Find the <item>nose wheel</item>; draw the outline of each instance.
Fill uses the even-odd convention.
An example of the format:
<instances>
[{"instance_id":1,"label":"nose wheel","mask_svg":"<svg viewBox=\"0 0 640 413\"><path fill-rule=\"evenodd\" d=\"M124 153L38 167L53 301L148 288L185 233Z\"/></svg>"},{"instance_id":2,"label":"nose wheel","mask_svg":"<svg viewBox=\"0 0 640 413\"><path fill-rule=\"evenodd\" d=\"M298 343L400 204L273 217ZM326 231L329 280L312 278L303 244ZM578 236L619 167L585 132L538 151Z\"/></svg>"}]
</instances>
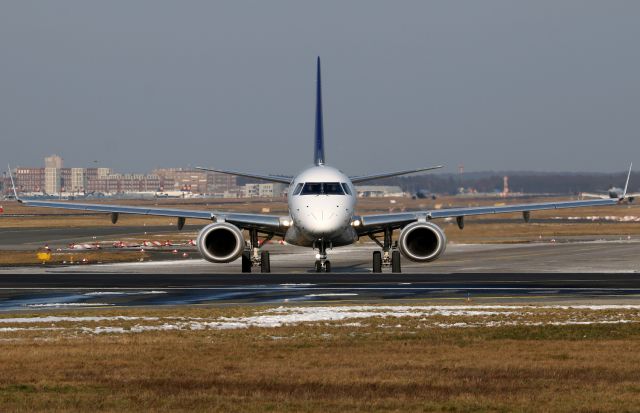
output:
<instances>
[{"instance_id":1,"label":"nose wheel","mask_svg":"<svg viewBox=\"0 0 640 413\"><path fill-rule=\"evenodd\" d=\"M326 272L326 273L331 272L331 263L329 260L325 260L324 262L320 260L316 260L315 263L315 270L317 273Z\"/></svg>"},{"instance_id":2,"label":"nose wheel","mask_svg":"<svg viewBox=\"0 0 640 413\"><path fill-rule=\"evenodd\" d=\"M319 273L322 272L327 272L325 273L331 272L331 262L327 259L327 255L326 250L327 246L324 240L319 240L317 245L319 252L316 256L315 267L315 272Z\"/></svg>"}]
</instances>

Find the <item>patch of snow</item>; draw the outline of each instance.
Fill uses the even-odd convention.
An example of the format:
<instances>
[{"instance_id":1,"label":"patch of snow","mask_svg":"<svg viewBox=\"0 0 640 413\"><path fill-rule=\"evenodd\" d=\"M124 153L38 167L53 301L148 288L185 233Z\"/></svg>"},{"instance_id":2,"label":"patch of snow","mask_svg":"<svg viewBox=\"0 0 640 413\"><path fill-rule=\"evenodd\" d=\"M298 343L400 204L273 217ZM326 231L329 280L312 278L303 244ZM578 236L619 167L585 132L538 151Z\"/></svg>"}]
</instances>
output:
<instances>
[{"instance_id":1,"label":"patch of snow","mask_svg":"<svg viewBox=\"0 0 640 413\"><path fill-rule=\"evenodd\" d=\"M0 327L0 332L5 332L26 331L48 331L65 330L65 328L57 327L2 327L1 329Z\"/></svg>"},{"instance_id":2,"label":"patch of snow","mask_svg":"<svg viewBox=\"0 0 640 413\"><path fill-rule=\"evenodd\" d=\"M56 316L9 318L0 318L0 323L7 325L0 328L0 332L8 332L40 329L40 327L27 327L13 326L9 324L44 323L51 325L43 329L64 329L59 327L55 327L55 323L93 323L127 321L136 321L134 326L102 325L74 325L65 329L94 334L118 334L154 331L171 331L224 330L253 328L270 328L311 323L343 322L337 327L360 327L364 325L358 319L376 318L391 319L391 322L378 324L378 328L401 328L402 324L397 323L399 318L416 317L420 323L419 328L459 328L476 327L525 326L611 324L633 323L640 322L640 314L600 313L583 320L579 311L625 310L640 310L640 305L553 305L547 306L495 305L423 306L384 306L363 305L359 306L307 306L270 308L247 317L219 317L215 318L187 317L132 317L126 316L84 317ZM552 315L553 319L543 322L527 321L526 316L539 315ZM458 316L471 317L471 321L446 323L442 318ZM568 313L556 312L552 310L575 310L579 312ZM145 323L149 321L159 323Z\"/></svg>"}]
</instances>

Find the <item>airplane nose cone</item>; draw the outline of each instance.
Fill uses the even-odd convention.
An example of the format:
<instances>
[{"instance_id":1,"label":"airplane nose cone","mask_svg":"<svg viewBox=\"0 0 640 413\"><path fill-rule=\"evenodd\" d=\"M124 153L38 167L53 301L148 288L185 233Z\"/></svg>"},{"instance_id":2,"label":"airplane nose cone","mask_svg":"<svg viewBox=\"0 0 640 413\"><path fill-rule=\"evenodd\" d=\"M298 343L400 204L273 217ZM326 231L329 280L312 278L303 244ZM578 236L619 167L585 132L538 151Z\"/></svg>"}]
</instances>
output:
<instances>
[{"instance_id":1,"label":"airplane nose cone","mask_svg":"<svg viewBox=\"0 0 640 413\"><path fill-rule=\"evenodd\" d=\"M314 212L310 214L311 218L308 223L308 228L310 232L317 236L325 236L335 231L338 227L338 223L336 219L336 215L335 211L324 209L314 211Z\"/></svg>"},{"instance_id":2,"label":"airplane nose cone","mask_svg":"<svg viewBox=\"0 0 640 413\"><path fill-rule=\"evenodd\" d=\"M313 218L316 222L329 222L336 216L336 212L333 210L321 209L321 210L314 212L311 213L311 214Z\"/></svg>"},{"instance_id":3,"label":"airplane nose cone","mask_svg":"<svg viewBox=\"0 0 640 413\"><path fill-rule=\"evenodd\" d=\"M307 227L308 231L316 237L322 237L334 235L344 227L345 222L348 218L343 217L336 208L332 209L320 209L310 214L311 219L307 222L308 226Z\"/></svg>"}]
</instances>

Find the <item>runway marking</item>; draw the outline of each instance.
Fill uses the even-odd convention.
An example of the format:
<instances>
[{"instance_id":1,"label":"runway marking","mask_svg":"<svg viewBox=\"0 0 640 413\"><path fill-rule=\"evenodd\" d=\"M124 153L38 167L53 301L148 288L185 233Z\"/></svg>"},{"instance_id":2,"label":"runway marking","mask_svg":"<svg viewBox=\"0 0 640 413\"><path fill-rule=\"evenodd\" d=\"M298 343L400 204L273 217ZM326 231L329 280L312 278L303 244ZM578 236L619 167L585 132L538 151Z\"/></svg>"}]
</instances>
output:
<instances>
[{"instance_id":1,"label":"runway marking","mask_svg":"<svg viewBox=\"0 0 640 413\"><path fill-rule=\"evenodd\" d=\"M398 287L382 285L379 287L328 287L306 288L302 287L298 288L268 287L245 286L229 287L157 287L166 290L173 290L177 291L184 290L264 290L291 291L320 290L369 290L373 291L382 289L391 290L456 290L460 291L477 290L495 290L514 291L521 290L544 291L552 290L591 291L640 291L640 286L636 288L594 287L493 287L489 286L485 287ZM91 286L87 287L14 287L0 287L0 291L68 291L97 290L95 289L114 291L141 291L148 290L148 287L143 288L137 287L102 287Z\"/></svg>"}]
</instances>

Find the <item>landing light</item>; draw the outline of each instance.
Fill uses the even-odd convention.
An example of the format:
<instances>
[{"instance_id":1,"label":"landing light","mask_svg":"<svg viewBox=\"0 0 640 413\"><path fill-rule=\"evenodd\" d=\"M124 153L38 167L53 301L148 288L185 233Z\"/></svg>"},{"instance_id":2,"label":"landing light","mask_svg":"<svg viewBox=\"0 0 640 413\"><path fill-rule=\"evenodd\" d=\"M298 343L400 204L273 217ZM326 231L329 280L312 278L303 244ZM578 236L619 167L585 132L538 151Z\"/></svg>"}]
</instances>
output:
<instances>
[{"instance_id":1,"label":"landing light","mask_svg":"<svg viewBox=\"0 0 640 413\"><path fill-rule=\"evenodd\" d=\"M352 226L356 227L359 226L360 226L361 222L359 219L357 219L352 222Z\"/></svg>"},{"instance_id":2,"label":"landing light","mask_svg":"<svg viewBox=\"0 0 640 413\"><path fill-rule=\"evenodd\" d=\"M320 259L321 258L321 254L316 254L316 259Z\"/></svg>"}]
</instances>

